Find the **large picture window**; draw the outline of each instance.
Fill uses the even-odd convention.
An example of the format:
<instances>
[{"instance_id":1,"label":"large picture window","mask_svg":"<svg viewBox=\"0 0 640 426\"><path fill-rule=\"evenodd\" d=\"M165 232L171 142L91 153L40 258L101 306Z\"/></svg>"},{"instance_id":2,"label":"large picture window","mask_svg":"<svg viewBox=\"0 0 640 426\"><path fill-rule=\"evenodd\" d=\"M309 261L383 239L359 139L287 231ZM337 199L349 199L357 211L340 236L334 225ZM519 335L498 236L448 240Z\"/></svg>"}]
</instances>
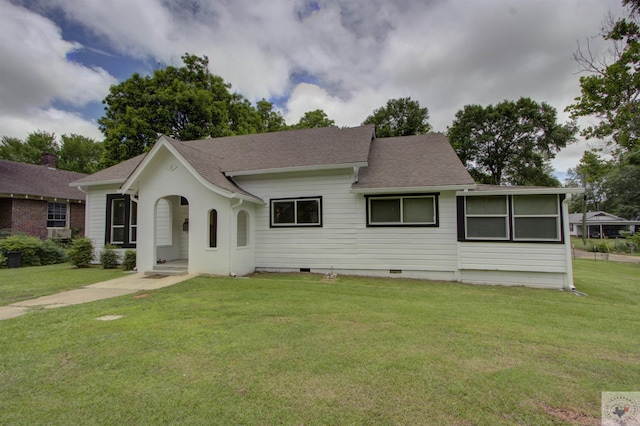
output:
<instances>
[{"instance_id":1,"label":"large picture window","mask_svg":"<svg viewBox=\"0 0 640 426\"><path fill-rule=\"evenodd\" d=\"M106 226L106 234L105 243L127 248L135 248L137 239L137 203L131 199L129 195L115 194L108 194L107 199Z\"/></svg>"},{"instance_id":2,"label":"large picture window","mask_svg":"<svg viewBox=\"0 0 640 426\"><path fill-rule=\"evenodd\" d=\"M271 226L274 227L305 227L322 226L322 210L321 206L322 197L309 197L307 198L301 198L281 199L271 200Z\"/></svg>"},{"instance_id":3,"label":"large picture window","mask_svg":"<svg viewBox=\"0 0 640 426\"><path fill-rule=\"evenodd\" d=\"M47 221L47 228L67 228L68 207L68 203L52 202L48 202Z\"/></svg>"},{"instance_id":4,"label":"large picture window","mask_svg":"<svg viewBox=\"0 0 640 426\"><path fill-rule=\"evenodd\" d=\"M561 230L560 197L556 195L496 195L494 196L470 196L458 198L458 232L460 241L503 241L526 242L562 242Z\"/></svg>"},{"instance_id":5,"label":"large picture window","mask_svg":"<svg viewBox=\"0 0 640 426\"><path fill-rule=\"evenodd\" d=\"M438 203L437 194L430 195L384 196L371 196L367 197L367 226L438 226Z\"/></svg>"}]
</instances>

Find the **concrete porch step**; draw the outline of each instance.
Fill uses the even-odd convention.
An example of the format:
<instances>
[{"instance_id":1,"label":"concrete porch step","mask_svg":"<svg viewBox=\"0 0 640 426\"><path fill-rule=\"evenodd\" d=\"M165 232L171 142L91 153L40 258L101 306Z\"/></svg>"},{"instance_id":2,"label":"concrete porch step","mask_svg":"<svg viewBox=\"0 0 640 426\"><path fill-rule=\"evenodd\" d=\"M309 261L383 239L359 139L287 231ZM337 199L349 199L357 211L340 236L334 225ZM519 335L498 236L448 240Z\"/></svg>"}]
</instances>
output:
<instances>
[{"instance_id":1,"label":"concrete porch step","mask_svg":"<svg viewBox=\"0 0 640 426\"><path fill-rule=\"evenodd\" d=\"M188 269L186 265L182 264L176 264L177 262L173 264L170 262L160 264L156 264L151 271L145 271L144 274L147 275L161 275L172 276L185 275L188 273Z\"/></svg>"},{"instance_id":2,"label":"concrete porch step","mask_svg":"<svg viewBox=\"0 0 640 426\"><path fill-rule=\"evenodd\" d=\"M182 269L175 268L169 269L164 268L160 268L156 269L154 266L154 269L150 271L146 271L145 270L144 275L153 275L172 276L176 276L187 275L188 273L187 269L186 268Z\"/></svg>"}]
</instances>

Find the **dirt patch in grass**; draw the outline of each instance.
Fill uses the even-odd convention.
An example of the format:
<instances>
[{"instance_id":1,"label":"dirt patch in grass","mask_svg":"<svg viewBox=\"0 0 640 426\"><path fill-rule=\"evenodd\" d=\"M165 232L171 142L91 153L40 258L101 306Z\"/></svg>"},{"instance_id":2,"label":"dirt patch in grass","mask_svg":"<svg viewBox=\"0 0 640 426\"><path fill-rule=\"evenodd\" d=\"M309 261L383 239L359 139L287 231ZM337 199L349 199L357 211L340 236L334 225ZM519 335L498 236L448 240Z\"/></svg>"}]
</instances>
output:
<instances>
[{"instance_id":1,"label":"dirt patch in grass","mask_svg":"<svg viewBox=\"0 0 640 426\"><path fill-rule=\"evenodd\" d=\"M539 404L547 414L552 417L571 424L588 426L600 424L600 419L586 414L569 407L560 408L556 407L552 407L544 403Z\"/></svg>"}]
</instances>

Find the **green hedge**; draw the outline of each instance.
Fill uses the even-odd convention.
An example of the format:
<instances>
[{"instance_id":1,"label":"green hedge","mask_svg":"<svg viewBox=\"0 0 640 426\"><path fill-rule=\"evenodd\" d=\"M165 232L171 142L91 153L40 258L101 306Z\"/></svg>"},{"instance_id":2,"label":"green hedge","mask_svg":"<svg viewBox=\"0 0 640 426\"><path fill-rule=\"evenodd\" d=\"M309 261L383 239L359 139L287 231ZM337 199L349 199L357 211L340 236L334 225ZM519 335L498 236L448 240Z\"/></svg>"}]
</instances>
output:
<instances>
[{"instance_id":1,"label":"green hedge","mask_svg":"<svg viewBox=\"0 0 640 426\"><path fill-rule=\"evenodd\" d=\"M0 265L6 266L6 252L14 251L18 251L22 252L22 266L36 266L63 263L67 260L66 254L63 248L51 240L47 240L43 241L36 237L20 234L16 234L0 240L0 252L4 255L0 259Z\"/></svg>"}]
</instances>

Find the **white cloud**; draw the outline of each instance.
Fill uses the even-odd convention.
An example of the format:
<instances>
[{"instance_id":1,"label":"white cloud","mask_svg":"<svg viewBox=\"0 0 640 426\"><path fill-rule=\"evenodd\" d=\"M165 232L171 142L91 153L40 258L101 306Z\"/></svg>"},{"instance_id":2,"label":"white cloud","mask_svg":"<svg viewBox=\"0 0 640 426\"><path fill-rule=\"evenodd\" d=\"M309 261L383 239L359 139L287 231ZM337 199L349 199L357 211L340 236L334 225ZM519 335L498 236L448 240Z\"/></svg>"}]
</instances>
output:
<instances>
[{"instance_id":1,"label":"white cloud","mask_svg":"<svg viewBox=\"0 0 640 426\"><path fill-rule=\"evenodd\" d=\"M92 101L100 101L105 95L110 85L117 81L102 68L89 68L68 59L66 55L82 47L79 43L62 40L60 29L51 21L21 7L13 5L4 0L0 0L0 58L0 128L3 136L23 137L28 133L38 129L51 131L55 128L64 128L64 133L74 132L95 135L97 130L95 123L89 125L89 121L70 113L54 109L51 106L55 101L75 107L81 107Z\"/></svg>"},{"instance_id":2,"label":"white cloud","mask_svg":"<svg viewBox=\"0 0 640 426\"><path fill-rule=\"evenodd\" d=\"M388 99L410 96L430 110L430 122L436 131L446 131L458 110L471 103L484 105L525 96L556 106L561 121L568 119L563 110L579 93L577 65L571 58L577 42L597 33L609 8L620 16L622 9L619 1L581 0L514 2L510 0L485 0L478 2L463 0L325 0L136 0L14 0L42 13L59 10L116 54L147 61L178 65L184 52L209 56L211 70L233 84L233 88L253 101L263 98L285 99L285 117L289 123L297 122L305 111L321 108L340 126L359 125L374 109L383 106ZM53 99L77 105L106 96L111 77L103 70L89 68L68 61L65 54L83 47L77 42L63 40L58 27L49 20L0 0L3 10L0 20L0 47L3 58L0 80L0 108L4 108L6 92L16 105L48 108ZM559 155L554 165L560 170L577 161L582 151L577 145ZM10 54L11 65L5 65L5 54ZM596 49L602 46L597 39L591 40Z\"/></svg>"}]
</instances>

